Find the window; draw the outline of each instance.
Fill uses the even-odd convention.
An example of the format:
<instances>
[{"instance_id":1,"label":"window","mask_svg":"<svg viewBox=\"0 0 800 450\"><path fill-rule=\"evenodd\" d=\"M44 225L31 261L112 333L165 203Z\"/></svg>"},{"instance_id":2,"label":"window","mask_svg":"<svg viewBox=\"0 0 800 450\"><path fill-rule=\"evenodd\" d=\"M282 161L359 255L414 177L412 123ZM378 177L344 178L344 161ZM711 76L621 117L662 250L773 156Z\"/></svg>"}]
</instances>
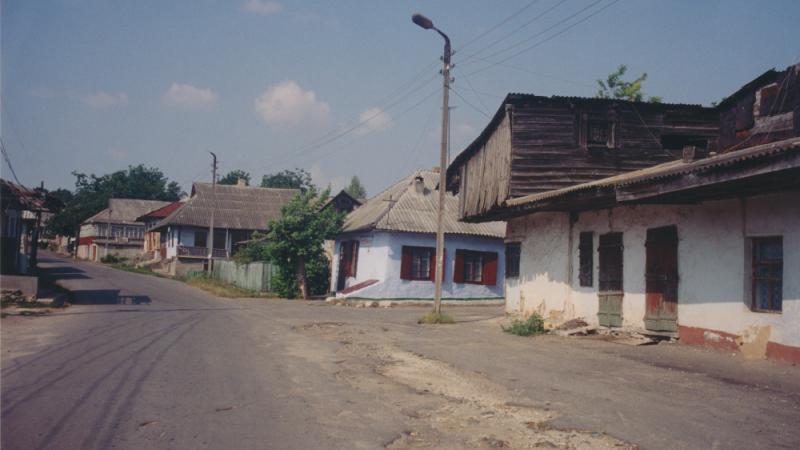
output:
<instances>
[{"instance_id":1,"label":"window","mask_svg":"<svg viewBox=\"0 0 800 450\"><path fill-rule=\"evenodd\" d=\"M783 266L782 237L759 237L752 239L752 302L751 306L754 311L780 312L782 308L782 272Z\"/></svg>"},{"instance_id":2,"label":"window","mask_svg":"<svg viewBox=\"0 0 800 450\"><path fill-rule=\"evenodd\" d=\"M598 155L602 155L606 149L611 149L615 147L615 122L606 116L594 116L587 114L582 114L580 120L580 127L579 142L580 146L591 153L598 151Z\"/></svg>"},{"instance_id":3,"label":"window","mask_svg":"<svg viewBox=\"0 0 800 450\"><path fill-rule=\"evenodd\" d=\"M124 228L123 226L119 225L112 225L111 228L111 237L118 237L123 236Z\"/></svg>"},{"instance_id":4,"label":"window","mask_svg":"<svg viewBox=\"0 0 800 450\"><path fill-rule=\"evenodd\" d=\"M207 236L208 232L206 231L195 231L194 234L194 247L200 247L204 248L207 247Z\"/></svg>"},{"instance_id":5,"label":"window","mask_svg":"<svg viewBox=\"0 0 800 450\"><path fill-rule=\"evenodd\" d=\"M593 287L593 232L581 232L579 239L579 285L583 287Z\"/></svg>"},{"instance_id":6,"label":"window","mask_svg":"<svg viewBox=\"0 0 800 450\"><path fill-rule=\"evenodd\" d=\"M456 251L455 264L454 282L488 285L496 285L497 269L497 252L483 252L459 249Z\"/></svg>"},{"instance_id":7,"label":"window","mask_svg":"<svg viewBox=\"0 0 800 450\"><path fill-rule=\"evenodd\" d=\"M517 242L518 243L506 243L506 277L514 278L519 276L520 264L521 248L521 244Z\"/></svg>"},{"instance_id":8,"label":"window","mask_svg":"<svg viewBox=\"0 0 800 450\"><path fill-rule=\"evenodd\" d=\"M402 246L401 274L401 279L410 280L434 280L435 274L434 260L435 248L429 247L422 247Z\"/></svg>"},{"instance_id":9,"label":"window","mask_svg":"<svg viewBox=\"0 0 800 450\"><path fill-rule=\"evenodd\" d=\"M599 291L606 292L615 292L623 290L623 252L622 233L615 232L600 235L599 240Z\"/></svg>"}]
</instances>

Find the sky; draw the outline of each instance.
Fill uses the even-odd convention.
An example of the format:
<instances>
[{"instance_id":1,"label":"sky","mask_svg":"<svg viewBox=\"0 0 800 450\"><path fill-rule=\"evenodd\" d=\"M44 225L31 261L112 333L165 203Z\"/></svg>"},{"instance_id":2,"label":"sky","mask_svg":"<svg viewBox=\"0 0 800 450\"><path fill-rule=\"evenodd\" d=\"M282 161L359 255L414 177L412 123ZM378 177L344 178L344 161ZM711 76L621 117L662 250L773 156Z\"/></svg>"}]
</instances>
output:
<instances>
[{"instance_id":1,"label":"sky","mask_svg":"<svg viewBox=\"0 0 800 450\"><path fill-rule=\"evenodd\" d=\"M675 103L709 104L720 100L770 68L782 69L800 61L800 1L681 0L349 1L195 0L191 1L3 0L0 5L0 83L2 140L17 177L25 185L74 188L73 171L101 175L139 164L158 168L189 192L193 181L211 181L211 151L218 155L221 175L238 168L249 172L257 184L263 175L296 168L308 169L317 185L340 189L356 174L372 196L416 169L438 166L442 85L439 73L443 41L435 32L412 24L411 13L422 12L452 39L454 49L451 98L451 158L477 137L509 91L547 95L594 96L599 79L626 63L630 79L646 71L645 92ZM0 172L3 178L13 179L5 161Z\"/></svg>"}]
</instances>

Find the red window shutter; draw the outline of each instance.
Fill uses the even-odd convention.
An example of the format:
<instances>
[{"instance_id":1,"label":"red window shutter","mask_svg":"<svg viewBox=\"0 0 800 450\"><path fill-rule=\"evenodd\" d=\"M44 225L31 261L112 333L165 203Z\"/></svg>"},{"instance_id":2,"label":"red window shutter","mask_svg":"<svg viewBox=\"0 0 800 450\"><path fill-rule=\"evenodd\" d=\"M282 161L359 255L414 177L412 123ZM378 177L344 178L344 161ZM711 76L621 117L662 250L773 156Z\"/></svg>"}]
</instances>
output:
<instances>
[{"instance_id":1,"label":"red window shutter","mask_svg":"<svg viewBox=\"0 0 800 450\"><path fill-rule=\"evenodd\" d=\"M453 277L453 281L457 283L464 283L464 261L463 259L464 255L462 250L457 249L455 255L455 264Z\"/></svg>"},{"instance_id":2,"label":"red window shutter","mask_svg":"<svg viewBox=\"0 0 800 450\"><path fill-rule=\"evenodd\" d=\"M401 271L400 278L406 280L411 279L411 268L412 252L410 247L402 246L401 267Z\"/></svg>"},{"instance_id":3,"label":"red window shutter","mask_svg":"<svg viewBox=\"0 0 800 450\"><path fill-rule=\"evenodd\" d=\"M498 254L495 252L486 252L484 256L483 275L482 273L483 284L492 286L496 285L497 279L497 264Z\"/></svg>"},{"instance_id":4,"label":"red window shutter","mask_svg":"<svg viewBox=\"0 0 800 450\"><path fill-rule=\"evenodd\" d=\"M351 277L357 277L358 256L360 241L356 240L357 241L353 241L352 250L353 253L352 260Z\"/></svg>"}]
</instances>

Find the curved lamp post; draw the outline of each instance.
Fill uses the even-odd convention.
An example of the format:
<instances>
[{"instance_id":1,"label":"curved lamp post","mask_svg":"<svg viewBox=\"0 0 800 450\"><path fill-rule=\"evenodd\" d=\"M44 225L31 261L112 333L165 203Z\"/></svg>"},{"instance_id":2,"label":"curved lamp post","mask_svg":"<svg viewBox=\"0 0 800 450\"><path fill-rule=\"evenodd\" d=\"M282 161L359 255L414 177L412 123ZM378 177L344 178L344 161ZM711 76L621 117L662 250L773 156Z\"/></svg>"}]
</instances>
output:
<instances>
[{"instance_id":1,"label":"curved lamp post","mask_svg":"<svg viewBox=\"0 0 800 450\"><path fill-rule=\"evenodd\" d=\"M449 95L451 46L449 37L434 26L432 21L419 13L414 13L411 20L423 29L433 29L444 38L445 42L444 48L442 73L443 77L443 99L442 116L440 162L439 197L437 218L435 280L434 312L441 313L442 279L444 262L442 257L444 253L444 232L443 223L445 203L447 154L449 119Z\"/></svg>"}]
</instances>

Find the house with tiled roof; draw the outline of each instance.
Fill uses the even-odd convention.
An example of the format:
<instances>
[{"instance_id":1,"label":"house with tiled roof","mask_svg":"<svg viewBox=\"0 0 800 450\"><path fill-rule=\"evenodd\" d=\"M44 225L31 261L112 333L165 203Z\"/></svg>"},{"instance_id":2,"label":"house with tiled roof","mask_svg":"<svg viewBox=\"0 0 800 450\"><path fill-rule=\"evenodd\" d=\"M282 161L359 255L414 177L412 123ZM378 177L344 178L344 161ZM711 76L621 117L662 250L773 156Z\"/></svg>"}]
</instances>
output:
<instances>
[{"instance_id":1,"label":"house with tiled roof","mask_svg":"<svg viewBox=\"0 0 800 450\"><path fill-rule=\"evenodd\" d=\"M300 190L292 189L251 187L241 183L234 185L224 185L208 183L194 183L189 197L165 217L159 220L149 228L149 232L159 232L160 239L159 251L165 259L166 271L172 274L182 274L192 270L202 270L206 268L211 254L211 259L230 259L235 253L240 243L251 239L254 232L268 232L270 221L281 216L281 210ZM209 233L213 227L213 236Z\"/></svg>"},{"instance_id":2,"label":"house with tiled roof","mask_svg":"<svg viewBox=\"0 0 800 450\"><path fill-rule=\"evenodd\" d=\"M336 238L331 280L331 290L337 297L380 300L433 300L436 259L435 238L439 197L437 187L439 174L433 171L417 171L394 184L353 211L346 217L342 231ZM460 222L458 218L458 197L448 193L446 197L444 223L445 233L443 291L443 300L501 300L503 296L503 276L505 269L503 239L506 227L503 222L473 224Z\"/></svg>"}]
</instances>

